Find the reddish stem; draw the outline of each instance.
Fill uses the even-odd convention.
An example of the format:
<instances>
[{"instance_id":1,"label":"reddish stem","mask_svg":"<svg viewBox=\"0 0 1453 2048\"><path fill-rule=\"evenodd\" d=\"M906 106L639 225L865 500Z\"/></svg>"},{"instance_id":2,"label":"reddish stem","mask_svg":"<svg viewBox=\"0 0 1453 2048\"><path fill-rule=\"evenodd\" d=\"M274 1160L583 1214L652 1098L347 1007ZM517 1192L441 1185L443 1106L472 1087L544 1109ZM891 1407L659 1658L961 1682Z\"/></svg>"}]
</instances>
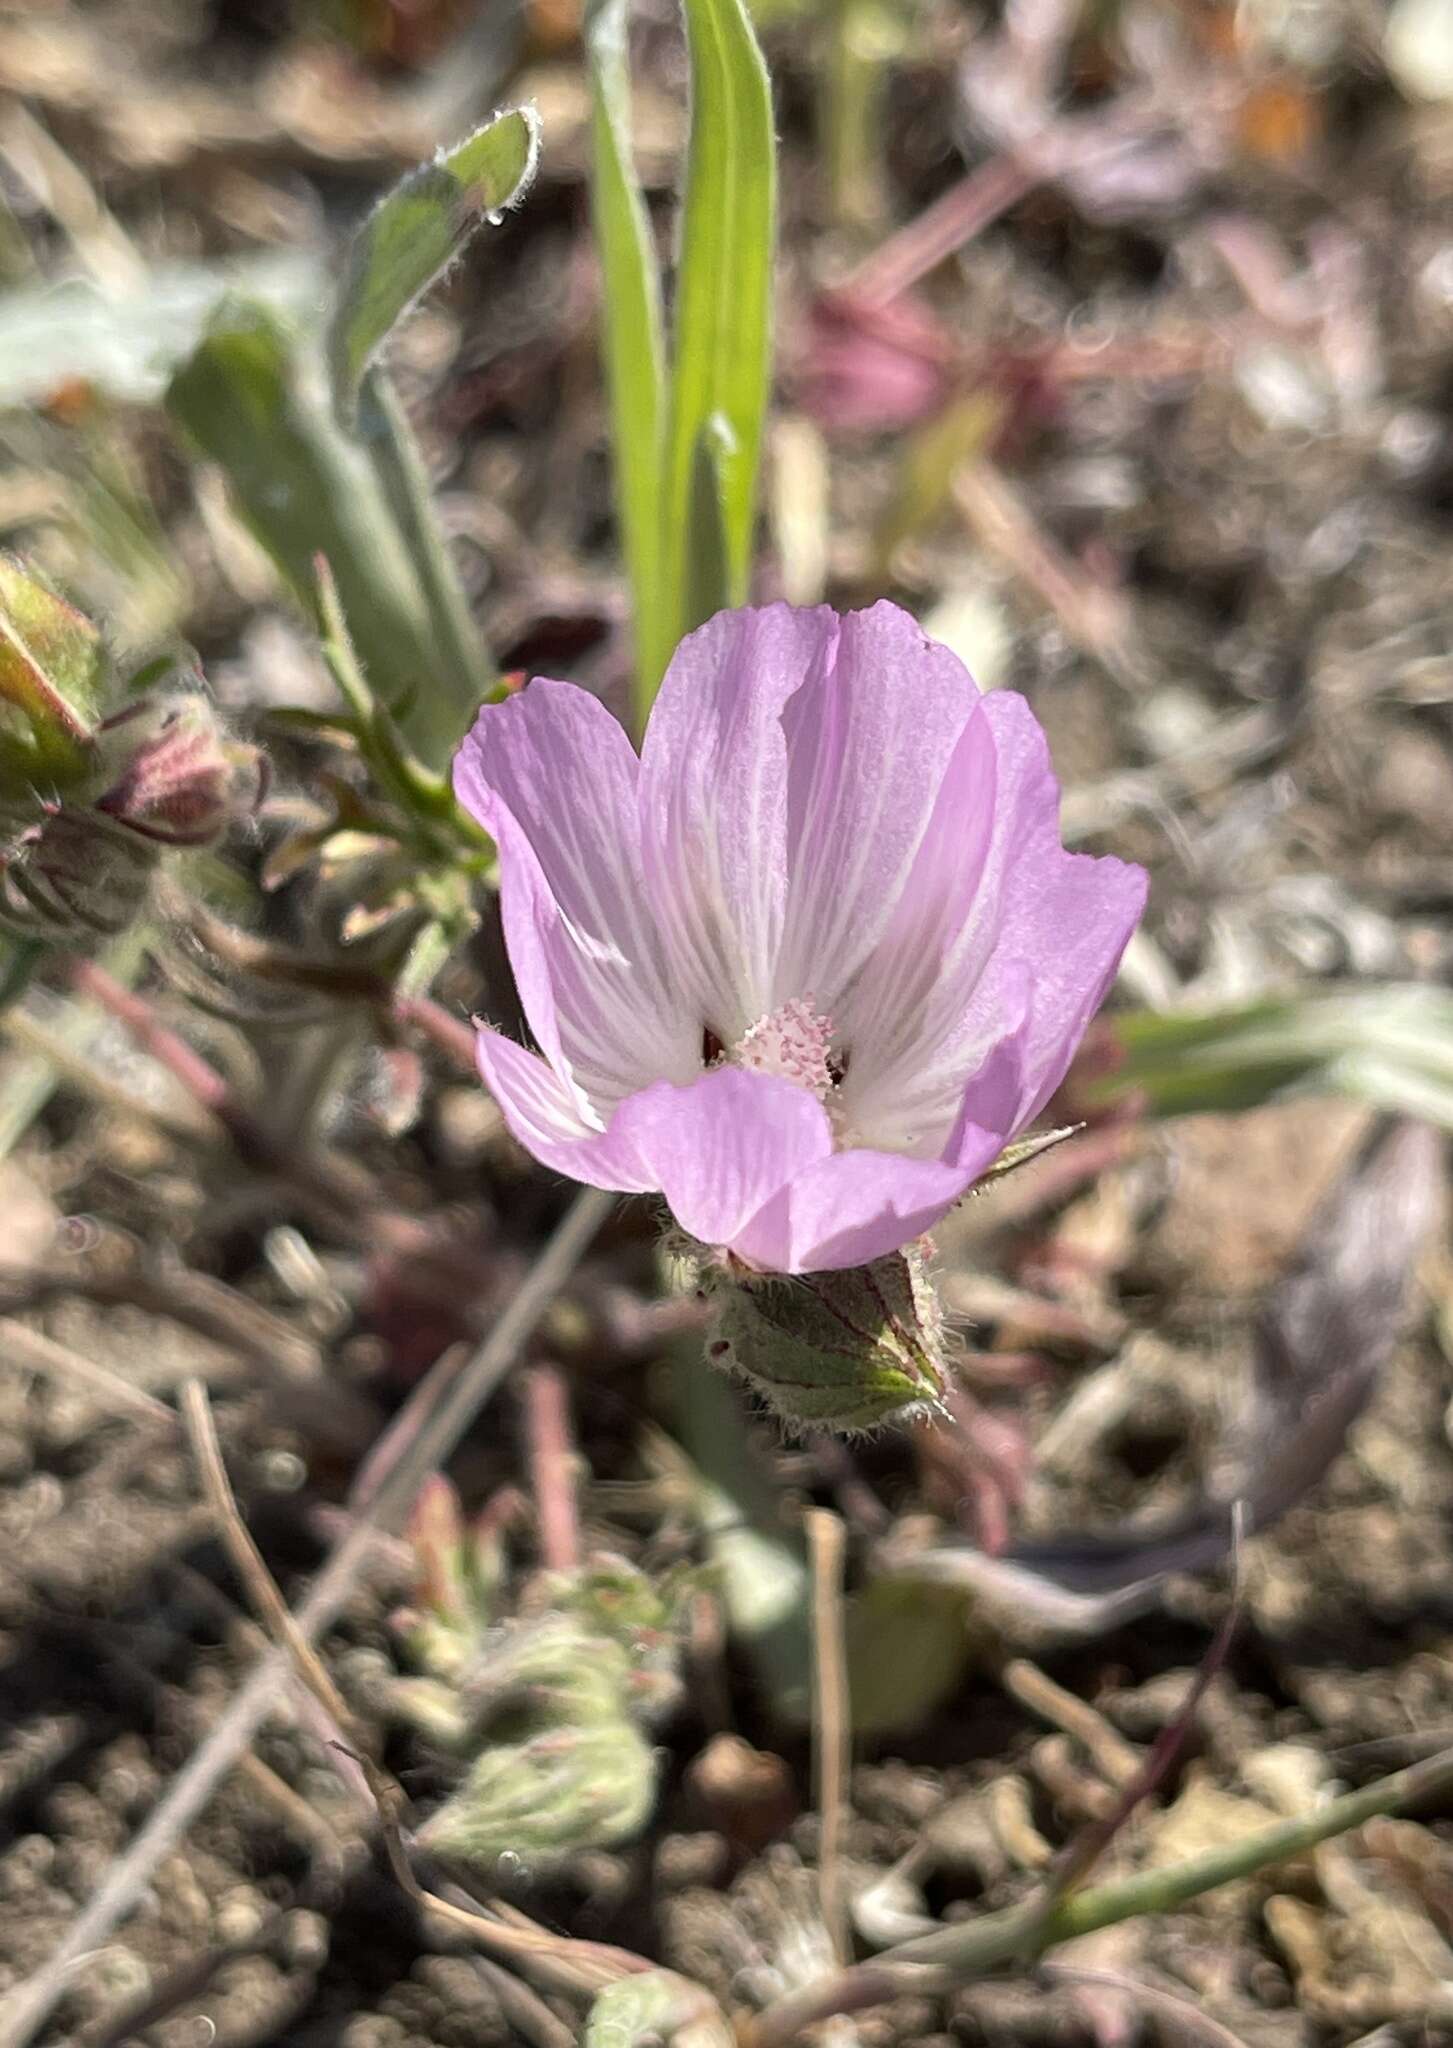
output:
<instances>
[{"instance_id":1,"label":"reddish stem","mask_svg":"<svg viewBox=\"0 0 1453 2048\"><path fill-rule=\"evenodd\" d=\"M398 1025L414 1028L453 1063L472 1073L476 1071L476 1036L471 1026L454 1017L441 1005L427 996L400 997L395 1000L393 1010Z\"/></svg>"},{"instance_id":2,"label":"reddish stem","mask_svg":"<svg viewBox=\"0 0 1453 2048\"><path fill-rule=\"evenodd\" d=\"M580 1462L573 1441L567 1384L564 1375L554 1366L540 1365L525 1375L523 1395L530 1468L543 1561L550 1570L569 1571L579 1566L580 1538L576 1491Z\"/></svg>"},{"instance_id":3,"label":"reddish stem","mask_svg":"<svg viewBox=\"0 0 1453 2048\"><path fill-rule=\"evenodd\" d=\"M1032 189L1039 179L1006 154L986 161L954 185L914 220L895 233L857 267L840 288L842 295L869 306L884 304L906 290L976 236Z\"/></svg>"},{"instance_id":4,"label":"reddish stem","mask_svg":"<svg viewBox=\"0 0 1453 2048\"><path fill-rule=\"evenodd\" d=\"M229 1125L234 1105L226 1081L199 1053L162 1022L146 999L115 980L106 970L91 961L75 960L71 967L72 984L121 1022L138 1045L160 1063L200 1105Z\"/></svg>"}]
</instances>

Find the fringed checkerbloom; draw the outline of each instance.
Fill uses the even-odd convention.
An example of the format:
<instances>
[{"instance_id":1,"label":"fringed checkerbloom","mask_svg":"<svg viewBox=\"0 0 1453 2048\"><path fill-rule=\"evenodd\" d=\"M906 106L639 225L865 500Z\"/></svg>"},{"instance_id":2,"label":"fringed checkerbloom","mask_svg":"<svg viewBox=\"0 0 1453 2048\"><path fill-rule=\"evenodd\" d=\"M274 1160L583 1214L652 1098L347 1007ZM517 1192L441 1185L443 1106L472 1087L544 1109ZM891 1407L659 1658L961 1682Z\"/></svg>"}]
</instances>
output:
<instances>
[{"instance_id":1,"label":"fringed checkerbloom","mask_svg":"<svg viewBox=\"0 0 1453 2048\"><path fill-rule=\"evenodd\" d=\"M546 679L483 711L455 761L456 793L498 843L503 928L534 1051L487 1027L477 1040L481 1072L517 1139L545 1165L600 1188L660 1193L685 1233L765 1274L861 1267L927 1232L1041 1110L1061 1080L1144 908L1145 875L1120 861L1067 854L1058 835L1059 796L1042 731L1022 696L980 692L960 662L896 606L851 613L777 605L722 613L683 641L664 680L639 757L611 714L584 689Z\"/></svg>"}]
</instances>

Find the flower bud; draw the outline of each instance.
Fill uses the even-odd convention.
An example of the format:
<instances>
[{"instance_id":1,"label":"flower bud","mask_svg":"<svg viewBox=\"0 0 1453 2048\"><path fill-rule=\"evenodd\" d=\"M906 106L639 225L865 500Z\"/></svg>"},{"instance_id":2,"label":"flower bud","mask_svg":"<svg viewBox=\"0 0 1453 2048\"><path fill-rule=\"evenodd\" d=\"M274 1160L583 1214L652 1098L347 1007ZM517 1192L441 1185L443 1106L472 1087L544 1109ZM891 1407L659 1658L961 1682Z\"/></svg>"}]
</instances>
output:
<instances>
[{"instance_id":1,"label":"flower bud","mask_svg":"<svg viewBox=\"0 0 1453 2048\"><path fill-rule=\"evenodd\" d=\"M23 936L71 946L86 937L105 939L117 936L131 924L145 902L159 850L85 807L53 807L40 822L30 825L7 846L0 844L0 925Z\"/></svg>"},{"instance_id":2,"label":"flower bud","mask_svg":"<svg viewBox=\"0 0 1453 2048\"><path fill-rule=\"evenodd\" d=\"M163 845L198 847L215 842L233 821L255 809L264 788L263 756L256 749L227 741L209 699L196 690L179 690L134 704L104 723L99 739L103 762L110 775L104 790L94 800L95 808L144 838Z\"/></svg>"},{"instance_id":3,"label":"flower bud","mask_svg":"<svg viewBox=\"0 0 1453 2048\"><path fill-rule=\"evenodd\" d=\"M8 556L0 555L0 805L31 800L35 792L61 793L82 781L90 765L92 737L105 686L107 662L99 633L91 623Z\"/></svg>"},{"instance_id":4,"label":"flower bud","mask_svg":"<svg viewBox=\"0 0 1453 2048\"><path fill-rule=\"evenodd\" d=\"M736 1262L714 1282L714 1313L706 1349L710 1361L744 1379L784 1421L800 1428L850 1432L866 1430L941 1408L945 1369L943 1314L919 1242L863 1267L787 1277L753 1274Z\"/></svg>"}]
</instances>

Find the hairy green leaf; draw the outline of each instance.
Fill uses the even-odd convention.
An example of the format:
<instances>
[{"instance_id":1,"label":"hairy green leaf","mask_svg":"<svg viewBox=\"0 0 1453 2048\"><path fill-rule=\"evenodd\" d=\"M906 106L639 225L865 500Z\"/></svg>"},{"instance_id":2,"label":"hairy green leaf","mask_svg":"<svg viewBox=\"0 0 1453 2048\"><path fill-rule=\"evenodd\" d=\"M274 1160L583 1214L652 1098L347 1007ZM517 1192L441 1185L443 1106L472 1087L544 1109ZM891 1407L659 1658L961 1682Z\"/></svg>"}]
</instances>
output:
<instances>
[{"instance_id":1,"label":"hairy green leaf","mask_svg":"<svg viewBox=\"0 0 1453 2048\"><path fill-rule=\"evenodd\" d=\"M479 227L516 202L533 179L539 154L540 123L532 108L504 112L459 143L408 175L386 195L352 239L329 326L327 350L337 407L345 420L353 417L365 374L394 325L459 256Z\"/></svg>"},{"instance_id":2,"label":"hairy green leaf","mask_svg":"<svg viewBox=\"0 0 1453 2048\"><path fill-rule=\"evenodd\" d=\"M466 653L441 635L425 588L378 475L362 445L343 432L310 382L294 336L273 313L260 305L232 302L220 309L195 352L172 378L167 405L204 454L223 468L247 523L273 559L300 604L318 624L316 562L320 554L328 562L372 689L396 713L407 738L431 767L445 763L487 685L487 677L465 665Z\"/></svg>"}]
</instances>

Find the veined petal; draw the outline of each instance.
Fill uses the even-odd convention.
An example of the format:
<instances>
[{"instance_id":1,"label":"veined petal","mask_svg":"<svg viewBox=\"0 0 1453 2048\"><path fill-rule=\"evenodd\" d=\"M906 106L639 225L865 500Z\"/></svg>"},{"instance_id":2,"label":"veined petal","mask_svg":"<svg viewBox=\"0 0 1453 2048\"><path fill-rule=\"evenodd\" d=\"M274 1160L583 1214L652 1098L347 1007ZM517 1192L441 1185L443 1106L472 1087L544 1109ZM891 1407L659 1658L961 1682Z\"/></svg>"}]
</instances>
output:
<instances>
[{"instance_id":1,"label":"veined petal","mask_svg":"<svg viewBox=\"0 0 1453 2048\"><path fill-rule=\"evenodd\" d=\"M733 1247L740 1256L768 1271L807 1272L861 1266L904 1246L934 1227L1003 1149L1003 1137L963 1122L955 1132L955 1157L942 1160L913 1159L867 1149L848 1150L808 1166L764 1206L739 1235Z\"/></svg>"},{"instance_id":2,"label":"veined petal","mask_svg":"<svg viewBox=\"0 0 1453 2048\"><path fill-rule=\"evenodd\" d=\"M817 1100L788 1081L738 1068L716 1068L686 1087L659 1081L621 1102L605 1131L593 1131L582 1119L569 1090L541 1058L486 1027L476 1041L480 1070L513 1135L542 1163L588 1184L629 1192L660 1191L681 1228L704 1245L732 1246L755 1213L799 1171L831 1153L832 1135L828 1117Z\"/></svg>"},{"instance_id":3,"label":"veined petal","mask_svg":"<svg viewBox=\"0 0 1453 2048\"><path fill-rule=\"evenodd\" d=\"M828 1115L816 1099L789 1081L739 1068L725 1067L712 1070L686 1089L662 1083L623 1103L609 1134L627 1141L651 1171L651 1184L661 1190L675 1219L689 1235L710 1246L734 1246L753 1217L797 1172L832 1153L832 1135Z\"/></svg>"},{"instance_id":4,"label":"veined petal","mask_svg":"<svg viewBox=\"0 0 1453 2048\"><path fill-rule=\"evenodd\" d=\"M896 914L962 735L979 707L979 690L952 651L928 639L910 615L887 601L842 617L834 661L817 667L784 707L788 781L786 911L772 1004L811 994L822 1012L833 1016L857 973ZM966 825L959 821L960 860Z\"/></svg>"},{"instance_id":5,"label":"veined petal","mask_svg":"<svg viewBox=\"0 0 1453 2048\"><path fill-rule=\"evenodd\" d=\"M588 691L541 678L501 704L485 706L455 760L455 788L460 800L495 838L500 850L501 908L508 951L525 1013L549 1064L593 1106L598 1126L623 1096L662 1076L684 1081L700 1068L701 1020L671 985L645 898L636 807L638 763L623 728Z\"/></svg>"},{"instance_id":6,"label":"veined petal","mask_svg":"<svg viewBox=\"0 0 1453 2048\"><path fill-rule=\"evenodd\" d=\"M831 667L840 621L828 607L805 610L775 605L720 614L683 640L666 674L644 738L639 789L640 837L646 883L675 988L724 1044L731 1044L774 1007L772 991L786 908L787 746L781 716L792 695Z\"/></svg>"},{"instance_id":7,"label":"veined petal","mask_svg":"<svg viewBox=\"0 0 1453 2048\"><path fill-rule=\"evenodd\" d=\"M1033 1120L1059 1085L1089 1023L1108 992L1123 953L1144 912L1149 881L1143 869L1115 858L1072 854L1063 849L1059 835L1059 785L1050 765L1046 738L1024 698L999 692L985 701L995 734L1000 780L1000 805L1015 821L1009 828L1019 835L1002 860L1003 905L994 957L1022 963L1028 977L1028 1015L1020 1036L1023 1082L1015 1130Z\"/></svg>"},{"instance_id":8,"label":"veined petal","mask_svg":"<svg viewBox=\"0 0 1453 2048\"><path fill-rule=\"evenodd\" d=\"M607 1130L594 1129L581 1112L576 1093L541 1057L490 1028L482 1027L477 1032L476 1053L482 1079L498 1105L510 1132L535 1158L565 1176L595 1186L627 1192L646 1192L655 1186L651 1170L637 1154L628 1125L618 1130L619 1111Z\"/></svg>"},{"instance_id":9,"label":"veined petal","mask_svg":"<svg viewBox=\"0 0 1453 2048\"><path fill-rule=\"evenodd\" d=\"M907 878L896 896L875 946L834 1020L850 1060L842 1091L844 1121L866 1145L930 1156L942 1143L945 1119L936 1086L922 1102L926 1049L937 1045L960 1026L966 993L974 988L997 931L998 894L985 886L985 869L996 826L997 760L985 699L976 702L958 737Z\"/></svg>"},{"instance_id":10,"label":"veined petal","mask_svg":"<svg viewBox=\"0 0 1453 2048\"><path fill-rule=\"evenodd\" d=\"M1008 1137L1032 1119L1058 1084L1093 1013L1105 996L1122 952L1143 910L1147 882L1142 870L1113 859L1069 854L1059 839L1059 787L1050 765L1045 737L1023 697L997 691L983 699L983 716L993 740L995 772L991 833L962 896L959 935L939 956L933 985L914 1003L893 1001L892 955L870 965L855 993L855 1040L843 1097L852 1130L873 1143L936 1154L964 1104L966 1085L994 1054L992 1117L996 1128L1006 1112L1006 1075L1016 1075ZM952 777L924 848L924 860L937 856L940 828L950 828Z\"/></svg>"}]
</instances>

